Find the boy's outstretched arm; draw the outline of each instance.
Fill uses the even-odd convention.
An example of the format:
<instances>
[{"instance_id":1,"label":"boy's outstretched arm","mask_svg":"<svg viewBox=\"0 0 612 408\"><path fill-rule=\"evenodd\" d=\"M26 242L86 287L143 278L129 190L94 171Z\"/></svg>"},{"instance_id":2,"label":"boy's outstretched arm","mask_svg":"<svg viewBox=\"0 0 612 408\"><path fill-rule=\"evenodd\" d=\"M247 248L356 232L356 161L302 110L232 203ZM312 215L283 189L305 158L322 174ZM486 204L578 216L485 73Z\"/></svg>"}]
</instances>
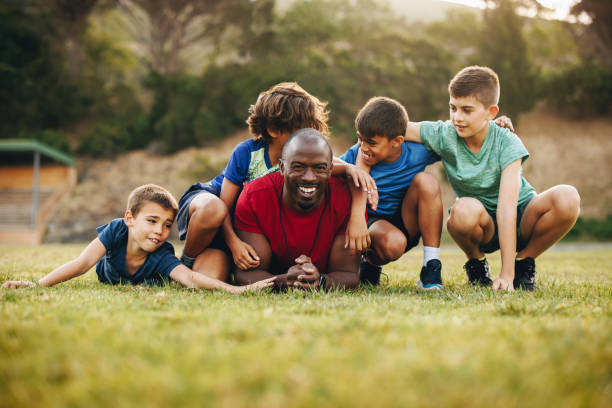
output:
<instances>
[{"instance_id":1,"label":"boy's outstretched arm","mask_svg":"<svg viewBox=\"0 0 612 408\"><path fill-rule=\"evenodd\" d=\"M244 270L253 268L259 265L260 259L257 253L253 247L239 238L232 225L232 217L228 214L223 221L222 228L225 240L232 254L235 265ZM226 178L224 178L221 189L220 198L226 205L230 213L233 209L236 203L240 191L240 187Z\"/></svg>"},{"instance_id":2,"label":"boy's outstretched arm","mask_svg":"<svg viewBox=\"0 0 612 408\"><path fill-rule=\"evenodd\" d=\"M422 141L420 135L420 122L412 122L408 121L407 128L404 140L418 143L422 143Z\"/></svg>"},{"instance_id":3,"label":"boy's outstretched arm","mask_svg":"<svg viewBox=\"0 0 612 408\"><path fill-rule=\"evenodd\" d=\"M502 264L502 268L499 278L494 281L492 287L494 289L502 289L513 290L514 266L516 251L517 206L520 183L520 179L521 159L517 159L506 167L502 172L499 193L496 217L497 217L498 231L499 240Z\"/></svg>"},{"instance_id":4,"label":"boy's outstretched arm","mask_svg":"<svg viewBox=\"0 0 612 408\"><path fill-rule=\"evenodd\" d=\"M234 286L194 271L183 265L178 265L171 271L170 276L171 278L184 286L191 288L217 290L221 290L236 294L242 293L246 291L251 291L260 290L274 285L275 277L262 280L246 286Z\"/></svg>"},{"instance_id":5,"label":"boy's outstretched arm","mask_svg":"<svg viewBox=\"0 0 612 408\"><path fill-rule=\"evenodd\" d=\"M378 202L378 196L375 183L371 176L368 174L369 168L361 167L347 163L338 158L334 157L332 175L342 174L347 176L352 201L350 218L345 233L345 237L344 248L349 248L351 254L364 252L370 245L371 241L369 234L365 215L368 200L373 210L375 210ZM360 157L358 152L357 160Z\"/></svg>"},{"instance_id":6,"label":"boy's outstretched arm","mask_svg":"<svg viewBox=\"0 0 612 408\"><path fill-rule=\"evenodd\" d=\"M349 182L352 181L356 188L360 188L367 193L367 200L370 204L372 209L375 210L378 202L378 194L376 184L373 178L369 174L369 168L359 167L357 161L355 165L348 163L339 158L335 157L334 156L332 164L332 176L345 176ZM360 157L358 152L358 158Z\"/></svg>"},{"instance_id":7,"label":"boy's outstretched arm","mask_svg":"<svg viewBox=\"0 0 612 408\"><path fill-rule=\"evenodd\" d=\"M345 237L344 248L348 248L351 254L359 253L360 254L370 246L371 242L367 225L365 211L367 203L367 194L351 183L349 183L349 187L352 199L350 217L345 232Z\"/></svg>"},{"instance_id":8,"label":"boy's outstretched arm","mask_svg":"<svg viewBox=\"0 0 612 408\"><path fill-rule=\"evenodd\" d=\"M76 259L72 260L57 268L37 282L39 286L48 287L64 281L72 279L85 273L95 265L106 253L106 249L99 238L95 238L82 252ZM34 282L22 281L8 281L3 284L2 288L15 288L20 287L35 286Z\"/></svg>"},{"instance_id":9,"label":"boy's outstretched arm","mask_svg":"<svg viewBox=\"0 0 612 408\"><path fill-rule=\"evenodd\" d=\"M407 128L404 140L413 142L422 143L422 140L420 136L420 130L421 122L412 122L408 121ZM507 128L511 131L514 132L513 124L510 118L504 115L495 119L495 124L501 127Z\"/></svg>"}]
</instances>

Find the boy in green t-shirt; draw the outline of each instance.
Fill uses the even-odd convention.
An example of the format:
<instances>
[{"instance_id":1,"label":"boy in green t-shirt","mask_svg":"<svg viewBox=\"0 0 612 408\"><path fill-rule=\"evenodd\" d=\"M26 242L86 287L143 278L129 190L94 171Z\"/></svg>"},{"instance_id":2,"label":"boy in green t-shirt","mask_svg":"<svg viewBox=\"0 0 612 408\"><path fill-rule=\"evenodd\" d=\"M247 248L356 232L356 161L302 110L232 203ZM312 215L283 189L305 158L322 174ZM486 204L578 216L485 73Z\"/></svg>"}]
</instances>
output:
<instances>
[{"instance_id":1,"label":"boy in green t-shirt","mask_svg":"<svg viewBox=\"0 0 612 408\"><path fill-rule=\"evenodd\" d=\"M440 156L452 187L458 198L451 210L447 225L449 233L469 258L464 267L470 282L510 290L517 288L533 290L535 286L535 258L563 237L575 223L580 211L580 197L574 186L558 185L539 194L522 176L522 162L530 156L519 138L509 130L496 125L491 120L498 114L499 81L496 73L491 68L473 66L462 69L449 84L450 121L408 123L406 140L420 142ZM485 253L495 252L499 248L501 253L502 269L499 278L492 282Z\"/></svg>"}]
</instances>

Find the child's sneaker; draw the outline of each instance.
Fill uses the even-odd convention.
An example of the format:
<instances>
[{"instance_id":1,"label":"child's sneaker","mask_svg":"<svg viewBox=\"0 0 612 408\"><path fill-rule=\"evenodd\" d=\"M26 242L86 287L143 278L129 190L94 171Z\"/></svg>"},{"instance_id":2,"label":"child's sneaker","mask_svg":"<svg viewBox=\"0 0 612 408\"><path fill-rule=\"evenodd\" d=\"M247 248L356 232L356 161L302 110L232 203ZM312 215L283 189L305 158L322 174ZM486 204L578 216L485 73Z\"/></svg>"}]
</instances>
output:
<instances>
[{"instance_id":1,"label":"child's sneaker","mask_svg":"<svg viewBox=\"0 0 612 408\"><path fill-rule=\"evenodd\" d=\"M359 274L361 283L367 283L371 285L375 286L379 285L380 281L380 277L382 270L382 266L374 265L367 261L366 256L362 256L359 268Z\"/></svg>"},{"instance_id":2,"label":"child's sneaker","mask_svg":"<svg viewBox=\"0 0 612 408\"><path fill-rule=\"evenodd\" d=\"M515 275L513 283L515 289L521 289L529 291L533 291L535 288L535 275L536 271L535 266L535 262L533 258L528 257L521 260L515 260Z\"/></svg>"},{"instance_id":3,"label":"child's sneaker","mask_svg":"<svg viewBox=\"0 0 612 408\"><path fill-rule=\"evenodd\" d=\"M481 260L473 258L468 260L464 266L470 284L478 284L484 286L489 286L493 283L490 277L490 268L486 258Z\"/></svg>"},{"instance_id":4,"label":"child's sneaker","mask_svg":"<svg viewBox=\"0 0 612 408\"><path fill-rule=\"evenodd\" d=\"M423 290L439 290L443 289L443 286L441 276L441 270L442 266L440 261L437 259L432 259L427 262L426 266L423 266L420 273L420 279L417 283L418 287Z\"/></svg>"}]
</instances>

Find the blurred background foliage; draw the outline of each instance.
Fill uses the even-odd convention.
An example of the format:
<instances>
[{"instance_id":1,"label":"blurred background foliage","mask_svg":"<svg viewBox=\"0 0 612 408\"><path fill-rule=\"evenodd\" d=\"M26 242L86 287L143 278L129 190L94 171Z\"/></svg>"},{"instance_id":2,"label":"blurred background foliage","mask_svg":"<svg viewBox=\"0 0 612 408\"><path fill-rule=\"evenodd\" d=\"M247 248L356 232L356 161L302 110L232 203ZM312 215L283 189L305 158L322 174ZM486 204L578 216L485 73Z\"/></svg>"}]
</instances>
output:
<instances>
[{"instance_id":1,"label":"blurred background foliage","mask_svg":"<svg viewBox=\"0 0 612 408\"><path fill-rule=\"evenodd\" d=\"M244 127L248 109L261 91L280 81L297 81L309 92L330 103L333 134L350 138L354 136L353 116L371 95L386 95L402 101L414 121L445 117L448 79L461 67L476 63L493 67L502 79L501 112L515 118L541 99L560 112L578 117L609 114L612 101L612 6L609 0L581 0L571 10L576 15L589 15L590 25L540 18L547 11L533 0L489 0L487 9L451 9L443 19L415 21L380 0L81 0L0 0L0 137L29 137L44 141L64 151L98 157L146 147L160 153L170 153L188 147L213 143ZM518 12L527 8L539 13L534 18ZM409 8L419 3L406 2Z\"/></svg>"}]
</instances>

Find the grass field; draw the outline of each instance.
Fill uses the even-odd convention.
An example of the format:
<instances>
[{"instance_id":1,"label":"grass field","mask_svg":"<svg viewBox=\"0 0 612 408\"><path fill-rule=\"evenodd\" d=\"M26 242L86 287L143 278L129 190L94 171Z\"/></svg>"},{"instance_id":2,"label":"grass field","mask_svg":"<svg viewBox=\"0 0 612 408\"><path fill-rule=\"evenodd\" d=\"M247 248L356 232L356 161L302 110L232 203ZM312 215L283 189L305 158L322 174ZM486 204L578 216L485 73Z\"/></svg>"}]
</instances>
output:
<instances>
[{"instance_id":1,"label":"grass field","mask_svg":"<svg viewBox=\"0 0 612 408\"><path fill-rule=\"evenodd\" d=\"M183 289L175 285L152 289L128 286L111 287L97 283L94 273L49 289L0 290L0 407L192 406L297 407L324 406L369 407L400 406L451 407L611 407L612 401L612 251L608 248L585 251L551 251L537 260L539 289L534 293L494 293L487 289L468 287L461 267L465 259L453 246L442 249L446 290L438 293L418 293L415 286L422 253L417 249L385 269L389 279L379 288L348 292L233 295ZM37 248L0 247L0 279L38 278L79 253L82 245L48 245ZM497 254L489 258L494 271L500 270Z\"/></svg>"}]
</instances>

